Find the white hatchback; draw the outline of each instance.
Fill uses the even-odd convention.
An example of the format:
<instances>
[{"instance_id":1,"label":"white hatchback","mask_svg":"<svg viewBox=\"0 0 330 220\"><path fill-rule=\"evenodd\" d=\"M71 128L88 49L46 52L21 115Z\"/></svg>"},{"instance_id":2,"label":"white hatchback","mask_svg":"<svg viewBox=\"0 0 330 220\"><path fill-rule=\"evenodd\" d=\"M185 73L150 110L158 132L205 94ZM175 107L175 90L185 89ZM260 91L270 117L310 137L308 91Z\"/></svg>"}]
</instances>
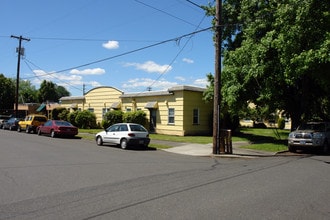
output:
<instances>
[{"instance_id":1,"label":"white hatchback","mask_svg":"<svg viewBox=\"0 0 330 220\"><path fill-rule=\"evenodd\" d=\"M119 123L110 126L103 131L96 134L95 138L97 145L102 145L105 143L111 144L118 145L123 149L125 149L129 146L139 146L148 147L148 146L150 142L149 133L146 128L139 124L131 123Z\"/></svg>"}]
</instances>

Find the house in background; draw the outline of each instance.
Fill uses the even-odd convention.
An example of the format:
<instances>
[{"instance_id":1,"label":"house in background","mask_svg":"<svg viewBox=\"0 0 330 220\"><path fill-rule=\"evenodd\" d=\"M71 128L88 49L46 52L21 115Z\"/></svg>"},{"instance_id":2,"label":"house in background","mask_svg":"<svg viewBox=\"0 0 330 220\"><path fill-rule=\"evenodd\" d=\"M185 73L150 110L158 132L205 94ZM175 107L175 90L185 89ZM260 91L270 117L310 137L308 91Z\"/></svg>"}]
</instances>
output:
<instances>
[{"instance_id":1,"label":"house in background","mask_svg":"<svg viewBox=\"0 0 330 220\"><path fill-rule=\"evenodd\" d=\"M129 93L125 94L116 88L110 87L98 87L91 90L82 97L64 97L60 98L61 106L72 110L88 110L95 113L98 124L102 121L105 113L114 109L121 110L125 112L141 110L145 111L147 116L148 122L147 128L152 132L160 134L166 134L183 136L188 135L198 135L211 134L212 130L212 119L213 103L206 103L203 99L204 88L188 86L176 86L164 91L152 91L137 93Z\"/></svg>"}]
</instances>

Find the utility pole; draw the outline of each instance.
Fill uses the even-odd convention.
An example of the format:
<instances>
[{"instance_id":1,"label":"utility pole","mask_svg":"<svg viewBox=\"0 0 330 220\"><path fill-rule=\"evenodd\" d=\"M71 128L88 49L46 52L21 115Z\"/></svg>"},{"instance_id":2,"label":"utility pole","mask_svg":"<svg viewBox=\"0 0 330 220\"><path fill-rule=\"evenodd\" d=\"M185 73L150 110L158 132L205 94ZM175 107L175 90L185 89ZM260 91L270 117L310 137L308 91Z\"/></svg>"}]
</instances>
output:
<instances>
[{"instance_id":1,"label":"utility pole","mask_svg":"<svg viewBox=\"0 0 330 220\"><path fill-rule=\"evenodd\" d=\"M217 154L224 153L225 149L224 150L224 146L221 146L220 135L220 116L221 94L221 57L222 35L221 16L222 6L222 0L216 0L216 15L215 20L216 18L215 31L215 65L214 88L214 96L213 119L213 154Z\"/></svg>"},{"instance_id":2,"label":"utility pole","mask_svg":"<svg viewBox=\"0 0 330 220\"><path fill-rule=\"evenodd\" d=\"M20 67L20 59L22 54L24 54L24 52L22 50L21 44L22 40L29 41L30 41L30 39L24 38L21 36L18 37L18 36L11 35L12 38L15 38L19 40L19 46L17 50L18 54L17 71L16 87L15 102L15 117L18 117L18 101L19 93L18 95L19 87L19 83Z\"/></svg>"}]
</instances>

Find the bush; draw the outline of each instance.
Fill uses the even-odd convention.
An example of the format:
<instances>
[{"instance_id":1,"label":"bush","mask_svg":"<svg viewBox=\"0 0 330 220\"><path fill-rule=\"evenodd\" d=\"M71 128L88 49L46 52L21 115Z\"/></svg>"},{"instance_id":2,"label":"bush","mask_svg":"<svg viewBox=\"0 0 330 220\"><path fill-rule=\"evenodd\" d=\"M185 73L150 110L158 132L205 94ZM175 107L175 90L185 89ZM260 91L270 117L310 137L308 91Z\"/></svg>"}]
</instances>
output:
<instances>
[{"instance_id":1,"label":"bush","mask_svg":"<svg viewBox=\"0 0 330 220\"><path fill-rule=\"evenodd\" d=\"M284 129L285 127L285 119L283 118L279 118L277 122L277 125L279 129Z\"/></svg>"},{"instance_id":2,"label":"bush","mask_svg":"<svg viewBox=\"0 0 330 220\"><path fill-rule=\"evenodd\" d=\"M75 120L79 112L80 111L76 111L69 113L67 116L67 121L68 121L75 126L78 126Z\"/></svg>"},{"instance_id":3,"label":"bush","mask_svg":"<svg viewBox=\"0 0 330 220\"><path fill-rule=\"evenodd\" d=\"M66 120L67 121L68 120L68 116L70 112L68 112L70 111L64 108L62 108L60 112L59 110L58 117L60 120Z\"/></svg>"},{"instance_id":4,"label":"bush","mask_svg":"<svg viewBox=\"0 0 330 220\"><path fill-rule=\"evenodd\" d=\"M123 117L123 121L129 123L135 123L140 124L144 126L146 126L147 121L146 114L144 111L140 110L138 111L132 112L128 112L124 113Z\"/></svg>"},{"instance_id":5,"label":"bush","mask_svg":"<svg viewBox=\"0 0 330 220\"><path fill-rule=\"evenodd\" d=\"M60 119L59 116L59 115L62 111L66 110L65 108L61 107L57 108L54 108L50 113L49 119L50 118L56 120Z\"/></svg>"},{"instance_id":6,"label":"bush","mask_svg":"<svg viewBox=\"0 0 330 220\"><path fill-rule=\"evenodd\" d=\"M81 128L85 129L96 128L97 126L96 122L96 118L95 114L87 110L82 111L78 112L77 117L76 115L75 121L78 127Z\"/></svg>"},{"instance_id":7,"label":"bush","mask_svg":"<svg viewBox=\"0 0 330 220\"><path fill-rule=\"evenodd\" d=\"M123 122L123 112L119 110L115 110L107 112L104 116L104 118L101 125L102 125L103 129L104 128L110 127L109 126L114 124Z\"/></svg>"}]
</instances>

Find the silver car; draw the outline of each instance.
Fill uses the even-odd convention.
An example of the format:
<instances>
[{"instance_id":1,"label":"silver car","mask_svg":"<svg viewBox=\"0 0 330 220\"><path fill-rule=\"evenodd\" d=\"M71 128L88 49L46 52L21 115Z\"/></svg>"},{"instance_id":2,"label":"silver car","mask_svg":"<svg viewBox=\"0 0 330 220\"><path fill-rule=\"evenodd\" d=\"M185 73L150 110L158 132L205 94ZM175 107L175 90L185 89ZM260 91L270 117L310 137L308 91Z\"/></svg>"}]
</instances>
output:
<instances>
[{"instance_id":1,"label":"silver car","mask_svg":"<svg viewBox=\"0 0 330 220\"><path fill-rule=\"evenodd\" d=\"M304 123L297 128L298 129L294 131L289 134L288 141L288 147L290 152L296 152L297 149L317 149L321 151L323 153L327 153L329 152L330 130L330 123L326 122L307 122L309 123Z\"/></svg>"},{"instance_id":2,"label":"silver car","mask_svg":"<svg viewBox=\"0 0 330 220\"><path fill-rule=\"evenodd\" d=\"M102 145L105 143L116 145L120 145L121 149L125 149L129 146L140 146L147 147L150 142L149 133L146 128L139 124L131 123L119 123L111 126L107 128L103 131L96 134L95 138L97 145Z\"/></svg>"}]
</instances>

